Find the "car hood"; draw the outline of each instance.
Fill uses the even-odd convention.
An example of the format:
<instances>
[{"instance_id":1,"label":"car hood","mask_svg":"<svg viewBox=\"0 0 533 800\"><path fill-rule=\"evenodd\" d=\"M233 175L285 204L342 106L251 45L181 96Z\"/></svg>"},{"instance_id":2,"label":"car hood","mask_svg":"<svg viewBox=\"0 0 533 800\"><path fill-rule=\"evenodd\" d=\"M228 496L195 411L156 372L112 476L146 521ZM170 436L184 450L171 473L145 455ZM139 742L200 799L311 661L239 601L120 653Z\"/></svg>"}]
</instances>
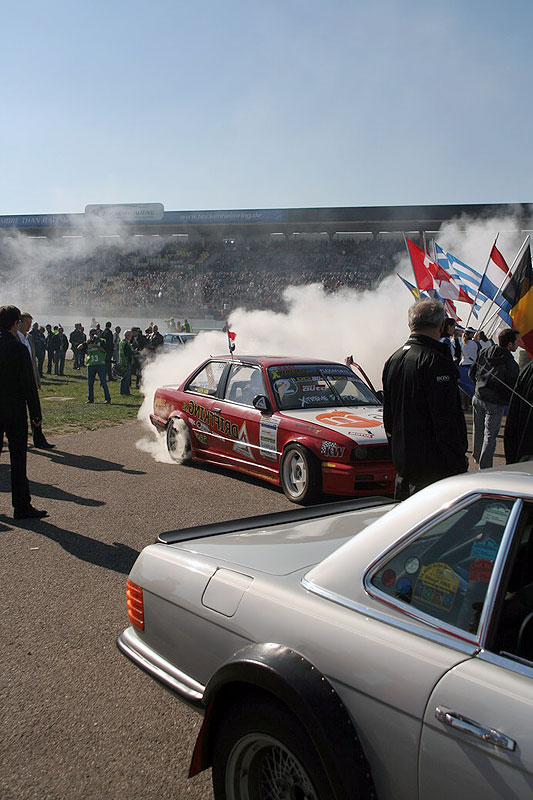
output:
<instances>
[{"instance_id":1,"label":"car hood","mask_svg":"<svg viewBox=\"0 0 533 800\"><path fill-rule=\"evenodd\" d=\"M383 424L383 413L382 406L366 406L325 408L317 409L299 409L281 412L282 416L315 426L325 428L347 437L358 443L386 443L387 439Z\"/></svg>"},{"instance_id":2,"label":"car hood","mask_svg":"<svg viewBox=\"0 0 533 800\"><path fill-rule=\"evenodd\" d=\"M269 527L252 528L248 530L201 538L169 545L215 561L221 566L254 572L278 575L285 575L317 564L382 515L390 506L382 505L335 516Z\"/></svg>"}]
</instances>

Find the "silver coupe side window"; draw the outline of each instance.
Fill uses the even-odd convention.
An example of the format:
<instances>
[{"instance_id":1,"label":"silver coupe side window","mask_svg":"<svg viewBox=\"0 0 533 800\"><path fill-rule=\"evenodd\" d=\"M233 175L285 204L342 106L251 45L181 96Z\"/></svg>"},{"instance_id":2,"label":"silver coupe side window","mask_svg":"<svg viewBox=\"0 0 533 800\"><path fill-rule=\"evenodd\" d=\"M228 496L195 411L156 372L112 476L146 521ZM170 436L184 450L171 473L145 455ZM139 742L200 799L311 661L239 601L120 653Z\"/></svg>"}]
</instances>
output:
<instances>
[{"instance_id":1,"label":"silver coupe side window","mask_svg":"<svg viewBox=\"0 0 533 800\"><path fill-rule=\"evenodd\" d=\"M513 504L512 500L489 498L483 498L453 514L429 529L408 544L373 575L371 582L376 589L394 599L448 624L473 634L477 633L480 618L494 564L500 547L503 535Z\"/></svg>"}]
</instances>

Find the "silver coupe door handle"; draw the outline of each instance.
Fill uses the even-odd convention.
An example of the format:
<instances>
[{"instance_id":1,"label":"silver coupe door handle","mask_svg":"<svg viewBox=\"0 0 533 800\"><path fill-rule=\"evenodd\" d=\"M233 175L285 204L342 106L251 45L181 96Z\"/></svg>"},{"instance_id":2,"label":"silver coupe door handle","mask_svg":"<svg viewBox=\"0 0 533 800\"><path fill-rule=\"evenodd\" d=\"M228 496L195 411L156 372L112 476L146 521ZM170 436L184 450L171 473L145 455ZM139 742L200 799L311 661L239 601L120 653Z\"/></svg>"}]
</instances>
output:
<instances>
[{"instance_id":1,"label":"silver coupe door handle","mask_svg":"<svg viewBox=\"0 0 533 800\"><path fill-rule=\"evenodd\" d=\"M221 411L221 407L214 407L213 410L216 413L220 413Z\"/></svg>"},{"instance_id":2,"label":"silver coupe door handle","mask_svg":"<svg viewBox=\"0 0 533 800\"><path fill-rule=\"evenodd\" d=\"M461 715L456 712L447 710L441 707L436 707L435 712L435 716L437 720L462 732L480 739L488 743L511 751L515 751L516 742L498 731L481 726L479 723Z\"/></svg>"}]
</instances>

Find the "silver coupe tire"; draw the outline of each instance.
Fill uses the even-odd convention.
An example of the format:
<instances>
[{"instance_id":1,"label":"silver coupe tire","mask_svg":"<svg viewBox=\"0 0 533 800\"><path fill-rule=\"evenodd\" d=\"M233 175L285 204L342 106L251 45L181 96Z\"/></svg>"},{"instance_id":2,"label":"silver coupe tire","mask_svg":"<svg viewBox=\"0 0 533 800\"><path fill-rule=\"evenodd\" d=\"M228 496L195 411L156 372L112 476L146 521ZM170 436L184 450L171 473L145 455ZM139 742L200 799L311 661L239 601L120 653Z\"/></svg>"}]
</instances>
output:
<instances>
[{"instance_id":1,"label":"silver coupe tire","mask_svg":"<svg viewBox=\"0 0 533 800\"><path fill-rule=\"evenodd\" d=\"M308 449L298 444L292 444L287 447L283 454L280 467L280 479L284 493L291 502L302 504L308 504L314 502L320 497L322 490L322 480L320 463Z\"/></svg>"},{"instance_id":2,"label":"silver coupe tire","mask_svg":"<svg viewBox=\"0 0 533 800\"><path fill-rule=\"evenodd\" d=\"M178 418L172 418L169 422L166 429L166 439L167 449L172 459L178 463L183 464L191 461L192 456L191 449L190 436L185 422Z\"/></svg>"},{"instance_id":3,"label":"silver coupe tire","mask_svg":"<svg viewBox=\"0 0 533 800\"><path fill-rule=\"evenodd\" d=\"M214 749L213 766L213 786L215 800L334 800L334 796L317 754L311 741L296 718L273 699L267 701L261 699L251 704L246 704L225 720L218 732Z\"/></svg>"}]
</instances>

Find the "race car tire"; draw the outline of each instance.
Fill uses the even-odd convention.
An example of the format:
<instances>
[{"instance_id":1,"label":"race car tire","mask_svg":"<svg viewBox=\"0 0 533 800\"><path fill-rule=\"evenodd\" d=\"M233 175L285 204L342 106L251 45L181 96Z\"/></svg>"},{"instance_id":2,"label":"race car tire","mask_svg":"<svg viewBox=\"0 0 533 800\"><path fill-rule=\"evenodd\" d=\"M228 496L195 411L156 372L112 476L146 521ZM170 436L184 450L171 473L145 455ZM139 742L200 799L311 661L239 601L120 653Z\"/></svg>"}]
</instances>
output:
<instances>
[{"instance_id":1,"label":"race car tire","mask_svg":"<svg viewBox=\"0 0 533 800\"><path fill-rule=\"evenodd\" d=\"M298 444L291 444L284 450L280 467L280 477L283 490L288 499L292 502L304 505L315 502L321 494L322 488L322 480L320 463L308 449Z\"/></svg>"},{"instance_id":2,"label":"race car tire","mask_svg":"<svg viewBox=\"0 0 533 800\"><path fill-rule=\"evenodd\" d=\"M182 464L190 462L192 458L190 436L186 423L180 418L174 417L169 420L166 430L166 441L168 453L172 459L178 463Z\"/></svg>"},{"instance_id":3,"label":"race car tire","mask_svg":"<svg viewBox=\"0 0 533 800\"><path fill-rule=\"evenodd\" d=\"M253 697L243 703L223 720L217 733L213 751L212 781L215 800L267 800L279 798L305 798L309 800L336 800L318 754L310 738L298 721L283 704L271 697Z\"/></svg>"}]
</instances>

